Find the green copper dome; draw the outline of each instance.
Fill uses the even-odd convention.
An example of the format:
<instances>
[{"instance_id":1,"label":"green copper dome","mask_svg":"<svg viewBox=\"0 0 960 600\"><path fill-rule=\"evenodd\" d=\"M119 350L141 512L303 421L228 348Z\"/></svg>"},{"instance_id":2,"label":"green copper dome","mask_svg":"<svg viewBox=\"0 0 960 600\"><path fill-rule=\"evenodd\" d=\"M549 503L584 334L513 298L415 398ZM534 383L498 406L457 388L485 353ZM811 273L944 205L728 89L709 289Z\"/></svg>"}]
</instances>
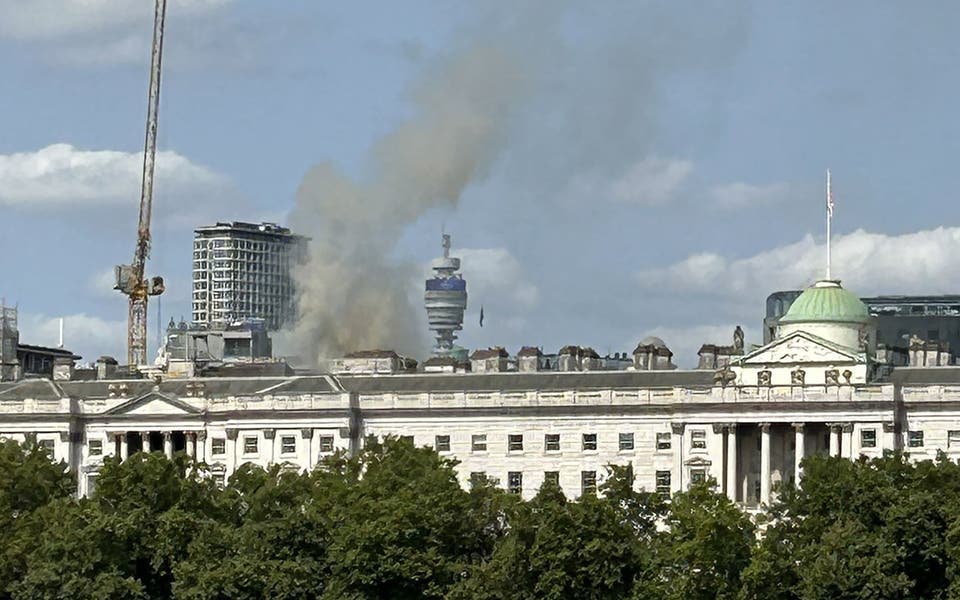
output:
<instances>
[{"instance_id":1,"label":"green copper dome","mask_svg":"<svg viewBox=\"0 0 960 600\"><path fill-rule=\"evenodd\" d=\"M815 322L824 322L867 323L870 319L869 313L866 306L857 296L841 287L839 281L823 280L806 289L793 303L785 315L780 319L780 323Z\"/></svg>"}]
</instances>

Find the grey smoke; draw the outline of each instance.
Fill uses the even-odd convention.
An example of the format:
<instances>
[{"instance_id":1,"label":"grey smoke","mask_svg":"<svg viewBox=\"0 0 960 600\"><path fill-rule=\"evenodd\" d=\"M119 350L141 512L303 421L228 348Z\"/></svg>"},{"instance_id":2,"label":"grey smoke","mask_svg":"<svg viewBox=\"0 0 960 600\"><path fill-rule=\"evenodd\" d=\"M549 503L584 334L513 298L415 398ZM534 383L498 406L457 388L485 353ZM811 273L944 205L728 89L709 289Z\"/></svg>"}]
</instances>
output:
<instances>
[{"instance_id":1,"label":"grey smoke","mask_svg":"<svg viewBox=\"0 0 960 600\"><path fill-rule=\"evenodd\" d=\"M311 167L299 187L290 222L297 231L312 237L310 261L296 273L300 317L291 335L292 348L301 356L333 357L355 349L388 348L419 355L427 347L426 333L418 328L420 307L411 304L407 289L416 267L391 260L390 255L405 228L426 212L437 207L456 205L466 187L484 176L503 144L511 110L524 91L525 75L520 59L507 50L508 45L491 41L470 45L433 67L412 91L414 115L376 143L370 161L369 176L359 180L349 178L328 162Z\"/></svg>"}]
</instances>

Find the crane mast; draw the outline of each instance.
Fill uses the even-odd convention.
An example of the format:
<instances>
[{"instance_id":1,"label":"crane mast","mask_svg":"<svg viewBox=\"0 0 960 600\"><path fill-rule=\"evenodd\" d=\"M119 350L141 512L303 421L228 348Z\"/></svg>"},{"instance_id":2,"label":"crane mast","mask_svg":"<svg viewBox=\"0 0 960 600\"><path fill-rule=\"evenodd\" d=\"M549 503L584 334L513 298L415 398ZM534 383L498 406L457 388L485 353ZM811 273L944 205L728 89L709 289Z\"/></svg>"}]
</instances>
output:
<instances>
[{"instance_id":1,"label":"crane mast","mask_svg":"<svg viewBox=\"0 0 960 600\"><path fill-rule=\"evenodd\" d=\"M116 267L116 289L129 297L128 331L128 364L132 367L146 364L147 322L148 296L161 294L165 289L162 277L146 278L145 273L146 260L149 256L151 235L150 231L157 136L163 35L166 5L166 0L156 0L155 9L147 115L137 236L133 260L130 265L120 265Z\"/></svg>"}]
</instances>

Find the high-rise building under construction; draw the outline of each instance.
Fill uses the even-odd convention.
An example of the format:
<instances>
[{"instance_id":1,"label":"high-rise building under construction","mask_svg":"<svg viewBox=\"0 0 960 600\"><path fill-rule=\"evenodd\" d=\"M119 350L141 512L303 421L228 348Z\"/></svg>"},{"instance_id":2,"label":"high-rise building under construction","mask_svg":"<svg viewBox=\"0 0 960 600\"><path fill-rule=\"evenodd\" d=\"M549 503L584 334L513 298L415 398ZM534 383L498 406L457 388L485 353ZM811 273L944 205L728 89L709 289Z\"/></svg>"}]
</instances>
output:
<instances>
[{"instance_id":1,"label":"high-rise building under construction","mask_svg":"<svg viewBox=\"0 0 960 600\"><path fill-rule=\"evenodd\" d=\"M306 258L307 238L293 233L287 228L271 223L219 222L215 225L201 227L195 230L193 253L193 286L192 319L195 324L215 327L248 319L262 319L268 329L276 330L296 316L296 305L292 269Z\"/></svg>"}]
</instances>

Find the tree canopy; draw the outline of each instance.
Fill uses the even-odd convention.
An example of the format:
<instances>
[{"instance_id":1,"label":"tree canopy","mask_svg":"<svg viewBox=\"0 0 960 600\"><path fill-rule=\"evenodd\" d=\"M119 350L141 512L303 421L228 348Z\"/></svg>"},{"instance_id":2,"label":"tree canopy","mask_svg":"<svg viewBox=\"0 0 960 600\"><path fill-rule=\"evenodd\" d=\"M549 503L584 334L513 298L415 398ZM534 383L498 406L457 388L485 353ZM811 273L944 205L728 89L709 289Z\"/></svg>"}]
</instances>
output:
<instances>
[{"instance_id":1,"label":"tree canopy","mask_svg":"<svg viewBox=\"0 0 960 600\"><path fill-rule=\"evenodd\" d=\"M781 487L776 502L760 515L749 516L707 482L668 498L636 489L632 467L611 467L598 492L570 501L555 483L545 483L534 499L524 501L484 480L467 489L459 485L454 461L398 438L368 444L357 456L335 455L307 474L282 464L266 470L246 464L220 489L207 466L178 455L170 461L159 454L135 454L125 461L106 459L91 498L74 499L73 474L34 443L0 442L0 519L5 527L0 548L0 599L91 598L154 599L399 599L432 598L455 600L544 599L818 599L960 598L960 466L941 455L936 461L914 462L899 454L858 461L821 457L806 459L802 488Z\"/></svg>"}]
</instances>

